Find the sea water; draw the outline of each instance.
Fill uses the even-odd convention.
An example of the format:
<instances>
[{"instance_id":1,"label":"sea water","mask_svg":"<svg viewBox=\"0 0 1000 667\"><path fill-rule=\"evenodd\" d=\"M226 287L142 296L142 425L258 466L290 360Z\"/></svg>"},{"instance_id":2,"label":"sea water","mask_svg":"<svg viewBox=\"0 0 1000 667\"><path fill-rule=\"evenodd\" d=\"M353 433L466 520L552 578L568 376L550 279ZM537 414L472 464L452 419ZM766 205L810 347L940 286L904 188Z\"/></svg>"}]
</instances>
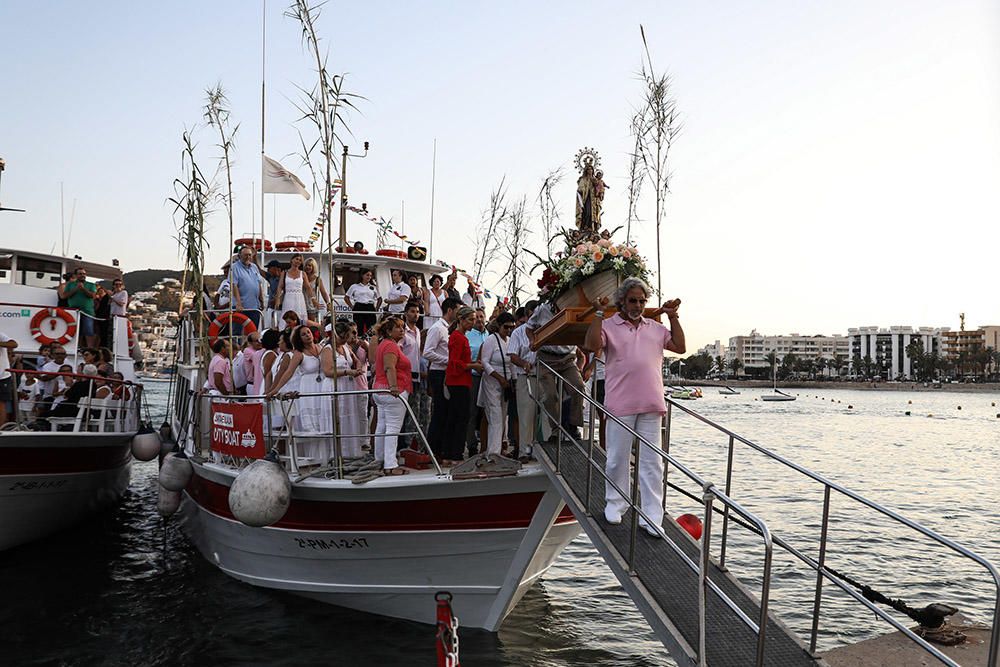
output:
<instances>
[{"instance_id":1,"label":"sea water","mask_svg":"<svg viewBox=\"0 0 1000 667\"><path fill-rule=\"evenodd\" d=\"M350 611L235 581L205 561L171 522L165 525L156 512L156 462L134 464L130 490L118 508L76 529L0 554L0 665L275 665L344 664L425 666L436 664L433 627ZM706 391L705 398L683 404L758 443L951 538L1000 564L1000 421L997 394L801 390L795 403L761 403L759 390L726 397ZM497 634L460 629L462 663L471 666L625 666L674 664L583 534L525 596ZM937 600L957 606L972 619L990 622L995 590L982 569L834 492L832 499L828 565L916 608ZM772 530L814 558L818 553L823 487L739 444L734 455L732 495L767 520ZM670 454L722 488L724 484L728 438L673 410ZM799 636L808 637L816 575L775 548L771 607ZM891 630L827 582L821 612L820 648L830 648ZM759 593L762 549L759 537L732 527L726 557L733 572ZM149 384L150 413L155 425L163 419L168 384ZM666 497L671 514L701 513L697 503L672 490ZM698 488L672 469L669 480L698 496ZM717 519L713 525L716 556L722 523Z\"/></svg>"}]
</instances>

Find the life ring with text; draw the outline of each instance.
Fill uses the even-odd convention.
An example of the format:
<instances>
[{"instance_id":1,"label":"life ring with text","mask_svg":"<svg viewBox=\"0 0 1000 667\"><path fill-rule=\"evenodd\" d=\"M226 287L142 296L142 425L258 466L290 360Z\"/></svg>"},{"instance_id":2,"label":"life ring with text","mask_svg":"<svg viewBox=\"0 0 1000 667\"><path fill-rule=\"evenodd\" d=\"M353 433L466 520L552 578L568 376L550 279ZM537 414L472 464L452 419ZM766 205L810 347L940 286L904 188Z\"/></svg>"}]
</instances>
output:
<instances>
[{"instance_id":1,"label":"life ring with text","mask_svg":"<svg viewBox=\"0 0 1000 667\"><path fill-rule=\"evenodd\" d=\"M257 331L257 327L249 317L242 312L226 312L219 314L209 327L208 332L210 346L213 346L217 340L223 328L231 323L237 323L241 325L241 331L243 336L253 333Z\"/></svg>"},{"instance_id":2,"label":"life ring with text","mask_svg":"<svg viewBox=\"0 0 1000 667\"><path fill-rule=\"evenodd\" d=\"M75 317L65 309L58 307L43 309L36 313L30 322L30 335L41 344L50 344L54 343L65 344L74 339L77 329L77 322ZM57 320L63 320L66 324L66 330L59 336L50 336L42 332L42 322L49 320L49 332L55 332L58 325Z\"/></svg>"}]
</instances>

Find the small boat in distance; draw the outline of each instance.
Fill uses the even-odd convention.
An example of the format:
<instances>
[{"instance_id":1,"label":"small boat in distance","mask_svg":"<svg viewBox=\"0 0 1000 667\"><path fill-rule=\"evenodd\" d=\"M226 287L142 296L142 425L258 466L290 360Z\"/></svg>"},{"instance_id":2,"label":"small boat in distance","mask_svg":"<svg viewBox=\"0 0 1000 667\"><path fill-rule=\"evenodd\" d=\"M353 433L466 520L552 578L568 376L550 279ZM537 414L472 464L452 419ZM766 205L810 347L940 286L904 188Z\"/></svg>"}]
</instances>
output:
<instances>
[{"instance_id":1,"label":"small boat in distance","mask_svg":"<svg viewBox=\"0 0 1000 667\"><path fill-rule=\"evenodd\" d=\"M718 393L722 395L739 395L741 392L727 385L725 387L718 390Z\"/></svg>"},{"instance_id":2,"label":"small boat in distance","mask_svg":"<svg viewBox=\"0 0 1000 667\"><path fill-rule=\"evenodd\" d=\"M761 400L769 402L784 401L792 401L796 400L796 397L781 391L776 388L776 358L772 362L772 380L773 394L765 394L761 396Z\"/></svg>"}]
</instances>

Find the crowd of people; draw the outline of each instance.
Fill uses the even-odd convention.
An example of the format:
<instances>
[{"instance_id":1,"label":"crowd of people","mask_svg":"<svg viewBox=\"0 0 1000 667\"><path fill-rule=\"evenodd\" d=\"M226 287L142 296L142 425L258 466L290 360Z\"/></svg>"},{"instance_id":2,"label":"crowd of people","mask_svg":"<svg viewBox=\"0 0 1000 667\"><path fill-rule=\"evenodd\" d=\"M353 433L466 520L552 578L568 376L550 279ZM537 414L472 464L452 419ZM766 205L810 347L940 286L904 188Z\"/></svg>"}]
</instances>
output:
<instances>
[{"instance_id":1,"label":"crowd of people","mask_svg":"<svg viewBox=\"0 0 1000 667\"><path fill-rule=\"evenodd\" d=\"M101 285L87 280L87 269L79 267L65 274L57 289L59 307L78 309L80 343L92 348L111 347L114 329L113 324L115 317L127 317L127 311L129 296L122 279L118 278L113 281L111 290L107 290Z\"/></svg>"},{"instance_id":2,"label":"crowd of people","mask_svg":"<svg viewBox=\"0 0 1000 667\"><path fill-rule=\"evenodd\" d=\"M67 350L59 343L41 345L37 354L16 353L18 343L0 331L0 426L15 419L19 409L24 425L33 430L52 430L50 419L77 417L80 401L85 398L117 398L132 399L133 388L125 380L123 374L114 370L111 353L108 348L83 348L78 355L79 362L75 366L67 361Z\"/></svg>"},{"instance_id":3,"label":"crowd of people","mask_svg":"<svg viewBox=\"0 0 1000 667\"><path fill-rule=\"evenodd\" d=\"M332 438L309 436L332 433L335 419L343 456L352 459L368 448L388 476L408 473L397 461L398 448L418 445L417 425L440 462L448 468L478 453L497 453L528 460L538 442L556 438L560 429L578 437L583 423L583 396L588 381L594 382L597 399L614 420L600 413L600 439L608 453L608 473L615 484L628 495L628 466L633 430L654 443L665 407L661 371L663 351L685 352L684 338L677 314L678 302L665 302L654 314L667 315L669 326L643 314L652 291L640 280L628 279L612 300L618 314L603 320L609 300L593 304L597 314L584 345L533 345L535 332L556 315L551 303L531 301L512 311L501 301L487 314L481 292L471 282L465 294L456 290L457 274L431 276L428 287L422 289L420 276L391 271L391 285L383 295L367 269L342 293L350 314L335 313L314 263L295 255L286 269L273 262L257 272L251 249L241 251L240 261L256 283L240 286L242 268L229 273L234 307L260 303L271 328L249 335L234 354L225 338L217 339L205 389L218 394L240 393L270 399L265 427L278 434L291 426L302 445L299 453L324 463L334 457ZM640 454L640 492L646 530L661 517L663 459ZM628 501L608 484L606 520L618 523ZM336 416L330 392L359 391L336 397ZM578 391L558 389L559 378ZM257 301L248 301L245 294L255 289ZM540 398L545 413L539 415L535 398ZM365 394L370 388L388 393Z\"/></svg>"}]
</instances>

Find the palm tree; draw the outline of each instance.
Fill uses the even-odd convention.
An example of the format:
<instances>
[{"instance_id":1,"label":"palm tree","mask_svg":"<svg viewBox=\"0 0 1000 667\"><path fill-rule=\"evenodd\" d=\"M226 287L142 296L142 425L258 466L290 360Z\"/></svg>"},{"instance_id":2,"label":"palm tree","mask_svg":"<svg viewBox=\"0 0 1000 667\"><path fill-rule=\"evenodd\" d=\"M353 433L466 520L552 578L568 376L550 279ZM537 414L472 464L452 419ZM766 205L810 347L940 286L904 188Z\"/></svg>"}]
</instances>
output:
<instances>
[{"instance_id":1,"label":"palm tree","mask_svg":"<svg viewBox=\"0 0 1000 667\"><path fill-rule=\"evenodd\" d=\"M816 374L822 375L828 366L828 360L821 356L819 356L813 361ZM815 379L815 373L814 376Z\"/></svg>"},{"instance_id":2,"label":"palm tree","mask_svg":"<svg viewBox=\"0 0 1000 667\"><path fill-rule=\"evenodd\" d=\"M743 366L743 362L739 359L734 357L729 363L729 366L733 373L734 377L739 377L739 372Z\"/></svg>"},{"instance_id":3,"label":"palm tree","mask_svg":"<svg viewBox=\"0 0 1000 667\"><path fill-rule=\"evenodd\" d=\"M720 375L724 376L725 372L726 366L725 358L720 355L715 357L714 361L718 372Z\"/></svg>"},{"instance_id":4,"label":"palm tree","mask_svg":"<svg viewBox=\"0 0 1000 667\"><path fill-rule=\"evenodd\" d=\"M838 378L840 378L842 369L846 363L846 360L844 356L837 353L829 363L835 370Z\"/></svg>"},{"instance_id":5,"label":"palm tree","mask_svg":"<svg viewBox=\"0 0 1000 667\"><path fill-rule=\"evenodd\" d=\"M916 369L917 378L922 380L920 372L925 354L923 344L919 339L914 339L905 348L906 353L910 360L911 369L903 369L908 370Z\"/></svg>"}]
</instances>

